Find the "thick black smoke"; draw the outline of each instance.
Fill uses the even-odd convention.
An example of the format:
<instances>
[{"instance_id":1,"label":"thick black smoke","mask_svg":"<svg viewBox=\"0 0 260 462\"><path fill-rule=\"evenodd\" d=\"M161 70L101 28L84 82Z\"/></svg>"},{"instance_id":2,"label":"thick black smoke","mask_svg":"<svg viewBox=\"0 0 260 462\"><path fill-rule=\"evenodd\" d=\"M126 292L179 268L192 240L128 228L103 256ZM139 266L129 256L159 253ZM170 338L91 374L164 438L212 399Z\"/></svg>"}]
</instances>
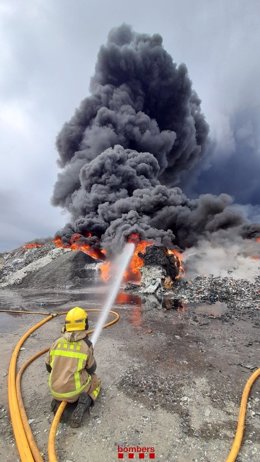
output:
<instances>
[{"instance_id":1,"label":"thick black smoke","mask_svg":"<svg viewBox=\"0 0 260 462\"><path fill-rule=\"evenodd\" d=\"M91 83L91 96L83 100L70 122L66 123L58 137L57 144L60 157L59 163L62 169L54 189L53 204L64 207L71 213L71 223L60 233L66 241L76 232L86 236L90 231L94 236L91 243L101 241L103 246L112 249L119 248L131 232L138 232L142 238L152 238L163 242L168 245L177 244L182 247L192 245L203 235L209 235L219 230L233 228L242 229L243 220L239 213L232 210L230 197L222 194L218 197L206 194L190 201L177 186L189 173L204 154L207 143L208 127L200 108L200 101L193 89L185 65L177 66L162 45L162 38L158 35L151 36L134 33L129 26L124 25L109 34L108 43L100 49L94 77Z\"/></svg>"},{"instance_id":2,"label":"thick black smoke","mask_svg":"<svg viewBox=\"0 0 260 462\"><path fill-rule=\"evenodd\" d=\"M241 204L250 204L256 206L260 205L260 184L259 180L260 164L260 114L259 107L253 108L236 110L236 113L230 116L230 134L228 139L224 146L220 146L216 143L210 157L210 167L203 171L200 170L197 182L193 189L198 193L210 192L217 194L223 190L234 197L236 201ZM235 168L235 176L233 173Z\"/></svg>"}]
</instances>

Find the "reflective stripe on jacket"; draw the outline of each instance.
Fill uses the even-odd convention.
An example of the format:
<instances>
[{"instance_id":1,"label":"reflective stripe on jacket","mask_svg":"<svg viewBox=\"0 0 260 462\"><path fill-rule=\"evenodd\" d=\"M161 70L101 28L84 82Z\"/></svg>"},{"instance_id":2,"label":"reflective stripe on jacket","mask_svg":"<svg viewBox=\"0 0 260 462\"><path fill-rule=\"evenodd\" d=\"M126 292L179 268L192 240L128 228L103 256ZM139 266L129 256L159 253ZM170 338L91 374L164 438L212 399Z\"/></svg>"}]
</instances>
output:
<instances>
[{"instance_id":1,"label":"reflective stripe on jacket","mask_svg":"<svg viewBox=\"0 0 260 462\"><path fill-rule=\"evenodd\" d=\"M94 364L93 348L90 342L86 343L83 339L85 337L82 332L80 332L77 339L77 332L69 335L67 332L64 336L55 341L50 350L47 358L46 363L50 365L52 370L49 377L49 387L54 398L62 400L70 399L78 396L83 391L88 391L91 380L91 375L86 371Z\"/></svg>"}]
</instances>

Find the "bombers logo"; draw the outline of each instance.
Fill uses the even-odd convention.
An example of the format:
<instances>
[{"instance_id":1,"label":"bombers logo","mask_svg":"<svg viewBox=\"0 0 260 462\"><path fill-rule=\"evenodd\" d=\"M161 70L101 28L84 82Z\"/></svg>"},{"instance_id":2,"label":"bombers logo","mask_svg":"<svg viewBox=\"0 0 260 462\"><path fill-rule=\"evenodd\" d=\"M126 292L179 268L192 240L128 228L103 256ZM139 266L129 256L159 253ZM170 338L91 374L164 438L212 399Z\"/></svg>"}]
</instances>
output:
<instances>
[{"instance_id":1,"label":"bombers logo","mask_svg":"<svg viewBox=\"0 0 260 462\"><path fill-rule=\"evenodd\" d=\"M118 459L124 459L124 457L130 459L143 459L147 458L151 459L155 459L155 451L154 447L133 446L119 446L118 444Z\"/></svg>"}]
</instances>

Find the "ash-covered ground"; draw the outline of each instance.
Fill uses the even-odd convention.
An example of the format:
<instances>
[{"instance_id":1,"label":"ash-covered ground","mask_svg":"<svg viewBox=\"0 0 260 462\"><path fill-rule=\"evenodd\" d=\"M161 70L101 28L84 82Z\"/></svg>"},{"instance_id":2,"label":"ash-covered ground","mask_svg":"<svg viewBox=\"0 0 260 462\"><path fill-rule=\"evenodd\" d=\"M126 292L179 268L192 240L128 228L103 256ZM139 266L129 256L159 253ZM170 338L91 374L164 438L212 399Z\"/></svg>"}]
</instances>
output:
<instances>
[{"instance_id":1,"label":"ash-covered ground","mask_svg":"<svg viewBox=\"0 0 260 462\"><path fill-rule=\"evenodd\" d=\"M103 386L102 394L81 428L73 431L67 423L62 423L58 432L57 447L59 460L69 462L89 459L93 462L117 460L117 445L155 446L156 460L171 462L220 462L225 460L233 440L242 391L248 377L259 365L260 339L259 333L260 321L260 277L253 280L234 279L231 272L229 277L199 276L188 280L184 278L175 282L172 290L155 294L144 294L137 290L120 293L114 307L122 315L119 324L104 331L96 346L95 353ZM93 262L82 268L81 252L59 250L59 255L49 261L47 257L55 248L49 243L49 251L43 248L16 251L3 256L0 302L1 308L11 310L62 311L76 305L86 308L100 308L108 290L98 282L97 262ZM0 345L2 350L0 384L1 388L0 425L1 432L0 461L13 462L17 457L7 411L7 370L12 349L26 329L42 318L38 315L15 315L0 313L1 329ZM46 456L48 431L51 419L49 394L43 357L31 365L23 378L23 393L31 424L40 448ZM258 462L260 454L259 434L260 428L260 381L254 385L248 408L245 441L238 462ZM20 365L28 357L50 344L60 333L62 319L58 318L43 327L28 340L21 354ZM63 281L52 277L60 273L65 277L70 275L67 285L62 287ZM47 273L52 279L52 288L47 288ZM96 315L90 314L91 325L95 325ZM76 268L75 285L73 290L73 268ZM42 266L42 258L47 258L47 263ZM12 265L12 258L18 262ZM19 258L28 264L23 265ZM30 267L33 263L38 269Z\"/></svg>"}]
</instances>

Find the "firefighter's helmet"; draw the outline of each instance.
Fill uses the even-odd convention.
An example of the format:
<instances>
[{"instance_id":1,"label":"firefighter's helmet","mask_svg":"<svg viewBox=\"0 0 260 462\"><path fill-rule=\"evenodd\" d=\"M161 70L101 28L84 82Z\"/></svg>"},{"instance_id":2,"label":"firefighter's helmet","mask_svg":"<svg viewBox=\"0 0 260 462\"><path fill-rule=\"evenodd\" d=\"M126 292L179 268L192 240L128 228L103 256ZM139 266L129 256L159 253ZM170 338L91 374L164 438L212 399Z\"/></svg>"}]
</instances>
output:
<instances>
[{"instance_id":1,"label":"firefighter's helmet","mask_svg":"<svg viewBox=\"0 0 260 462\"><path fill-rule=\"evenodd\" d=\"M88 328L88 316L87 312L83 309L79 307L75 307L68 311L68 312L65 319L65 330L68 332L87 330Z\"/></svg>"}]
</instances>

